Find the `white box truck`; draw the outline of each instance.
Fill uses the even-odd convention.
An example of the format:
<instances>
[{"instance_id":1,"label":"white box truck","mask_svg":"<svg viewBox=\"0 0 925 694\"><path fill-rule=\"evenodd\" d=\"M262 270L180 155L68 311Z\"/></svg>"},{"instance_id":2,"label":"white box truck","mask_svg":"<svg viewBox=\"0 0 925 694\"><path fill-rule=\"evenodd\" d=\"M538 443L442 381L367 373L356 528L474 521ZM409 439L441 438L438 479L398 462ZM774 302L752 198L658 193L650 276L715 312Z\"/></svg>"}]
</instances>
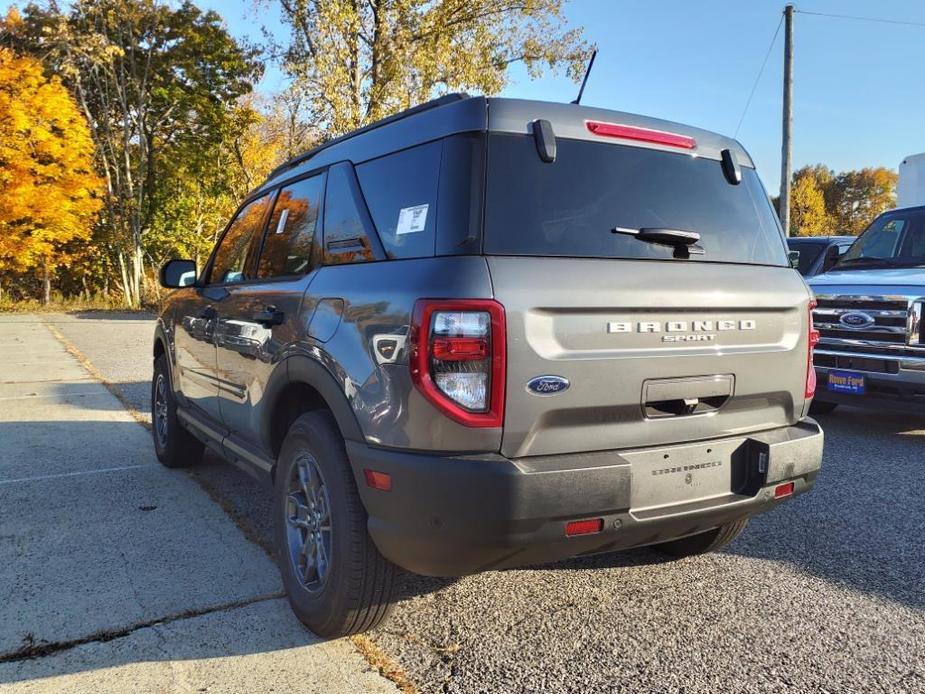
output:
<instances>
[{"instance_id":1,"label":"white box truck","mask_svg":"<svg viewBox=\"0 0 925 694\"><path fill-rule=\"evenodd\" d=\"M899 175L897 187L897 208L904 208L925 205L925 153L905 157L898 169Z\"/></svg>"}]
</instances>

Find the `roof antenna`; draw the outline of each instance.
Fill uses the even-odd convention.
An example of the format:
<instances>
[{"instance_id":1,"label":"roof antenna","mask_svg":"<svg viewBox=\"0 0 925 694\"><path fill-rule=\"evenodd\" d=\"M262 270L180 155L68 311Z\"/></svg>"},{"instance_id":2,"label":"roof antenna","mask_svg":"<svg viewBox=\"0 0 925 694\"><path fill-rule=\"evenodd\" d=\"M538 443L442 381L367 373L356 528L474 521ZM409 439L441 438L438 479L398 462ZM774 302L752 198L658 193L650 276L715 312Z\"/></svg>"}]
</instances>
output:
<instances>
[{"instance_id":1,"label":"roof antenna","mask_svg":"<svg viewBox=\"0 0 925 694\"><path fill-rule=\"evenodd\" d=\"M582 82L577 98L571 102L572 104L579 105L588 79L591 71L598 51L595 47L592 53L587 67Z\"/></svg>"}]
</instances>

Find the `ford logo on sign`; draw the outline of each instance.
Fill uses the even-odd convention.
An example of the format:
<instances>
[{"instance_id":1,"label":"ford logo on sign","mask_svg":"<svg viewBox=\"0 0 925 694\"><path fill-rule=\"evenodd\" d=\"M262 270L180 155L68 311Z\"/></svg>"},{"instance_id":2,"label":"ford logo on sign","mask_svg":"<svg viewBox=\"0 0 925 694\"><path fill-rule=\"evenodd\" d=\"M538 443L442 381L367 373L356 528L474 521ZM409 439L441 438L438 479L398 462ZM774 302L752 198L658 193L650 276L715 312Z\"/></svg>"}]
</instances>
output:
<instances>
[{"instance_id":1,"label":"ford logo on sign","mask_svg":"<svg viewBox=\"0 0 925 694\"><path fill-rule=\"evenodd\" d=\"M856 329L863 329L875 325L875 319L869 314L862 312L850 312L841 315L839 321L843 325L849 328Z\"/></svg>"},{"instance_id":2,"label":"ford logo on sign","mask_svg":"<svg viewBox=\"0 0 925 694\"><path fill-rule=\"evenodd\" d=\"M552 375L546 375L533 378L527 384L527 389L532 393L545 396L554 395L564 391L568 389L570 385L569 381L563 377Z\"/></svg>"}]
</instances>

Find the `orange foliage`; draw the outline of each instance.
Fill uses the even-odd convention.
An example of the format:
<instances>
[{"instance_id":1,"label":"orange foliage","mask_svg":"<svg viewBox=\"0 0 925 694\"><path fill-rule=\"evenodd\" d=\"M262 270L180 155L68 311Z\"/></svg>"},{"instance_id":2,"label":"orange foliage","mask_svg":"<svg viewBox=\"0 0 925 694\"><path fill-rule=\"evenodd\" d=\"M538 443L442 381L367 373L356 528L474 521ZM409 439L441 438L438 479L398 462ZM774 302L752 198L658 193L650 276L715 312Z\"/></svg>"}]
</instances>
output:
<instances>
[{"instance_id":1,"label":"orange foliage","mask_svg":"<svg viewBox=\"0 0 925 694\"><path fill-rule=\"evenodd\" d=\"M30 58L17 56L8 49L0 48L0 270L20 272L41 266L67 263L67 247L89 238L101 205L99 195L103 183L93 168L93 144L87 123L73 99L57 78L45 78L40 62Z\"/></svg>"}]
</instances>

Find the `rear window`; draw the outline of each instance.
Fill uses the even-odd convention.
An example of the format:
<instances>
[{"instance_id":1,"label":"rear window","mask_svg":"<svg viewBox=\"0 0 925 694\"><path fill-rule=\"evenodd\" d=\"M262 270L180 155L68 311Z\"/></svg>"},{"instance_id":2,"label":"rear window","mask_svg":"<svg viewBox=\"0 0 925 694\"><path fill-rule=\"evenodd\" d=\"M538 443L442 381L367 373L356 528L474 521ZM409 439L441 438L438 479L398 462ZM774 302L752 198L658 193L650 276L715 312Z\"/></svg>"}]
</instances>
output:
<instances>
[{"instance_id":1,"label":"rear window","mask_svg":"<svg viewBox=\"0 0 925 694\"><path fill-rule=\"evenodd\" d=\"M799 258L798 270L800 274L805 275L809 272L815 262L821 254L827 247L828 244L824 242L798 242L790 241L788 245L793 250L799 251L800 255Z\"/></svg>"},{"instance_id":2,"label":"rear window","mask_svg":"<svg viewBox=\"0 0 925 694\"><path fill-rule=\"evenodd\" d=\"M546 164L539 159L533 139L529 136L491 135L489 139L485 224L485 250L486 254L649 259L672 259L673 248L640 241L630 236L611 232L615 227L675 229L700 233L704 254L690 256L695 262L724 262L788 266L786 247L775 214L754 169L742 167L743 183L734 186L728 182L718 161L645 148L558 138L556 162Z\"/></svg>"}]
</instances>

